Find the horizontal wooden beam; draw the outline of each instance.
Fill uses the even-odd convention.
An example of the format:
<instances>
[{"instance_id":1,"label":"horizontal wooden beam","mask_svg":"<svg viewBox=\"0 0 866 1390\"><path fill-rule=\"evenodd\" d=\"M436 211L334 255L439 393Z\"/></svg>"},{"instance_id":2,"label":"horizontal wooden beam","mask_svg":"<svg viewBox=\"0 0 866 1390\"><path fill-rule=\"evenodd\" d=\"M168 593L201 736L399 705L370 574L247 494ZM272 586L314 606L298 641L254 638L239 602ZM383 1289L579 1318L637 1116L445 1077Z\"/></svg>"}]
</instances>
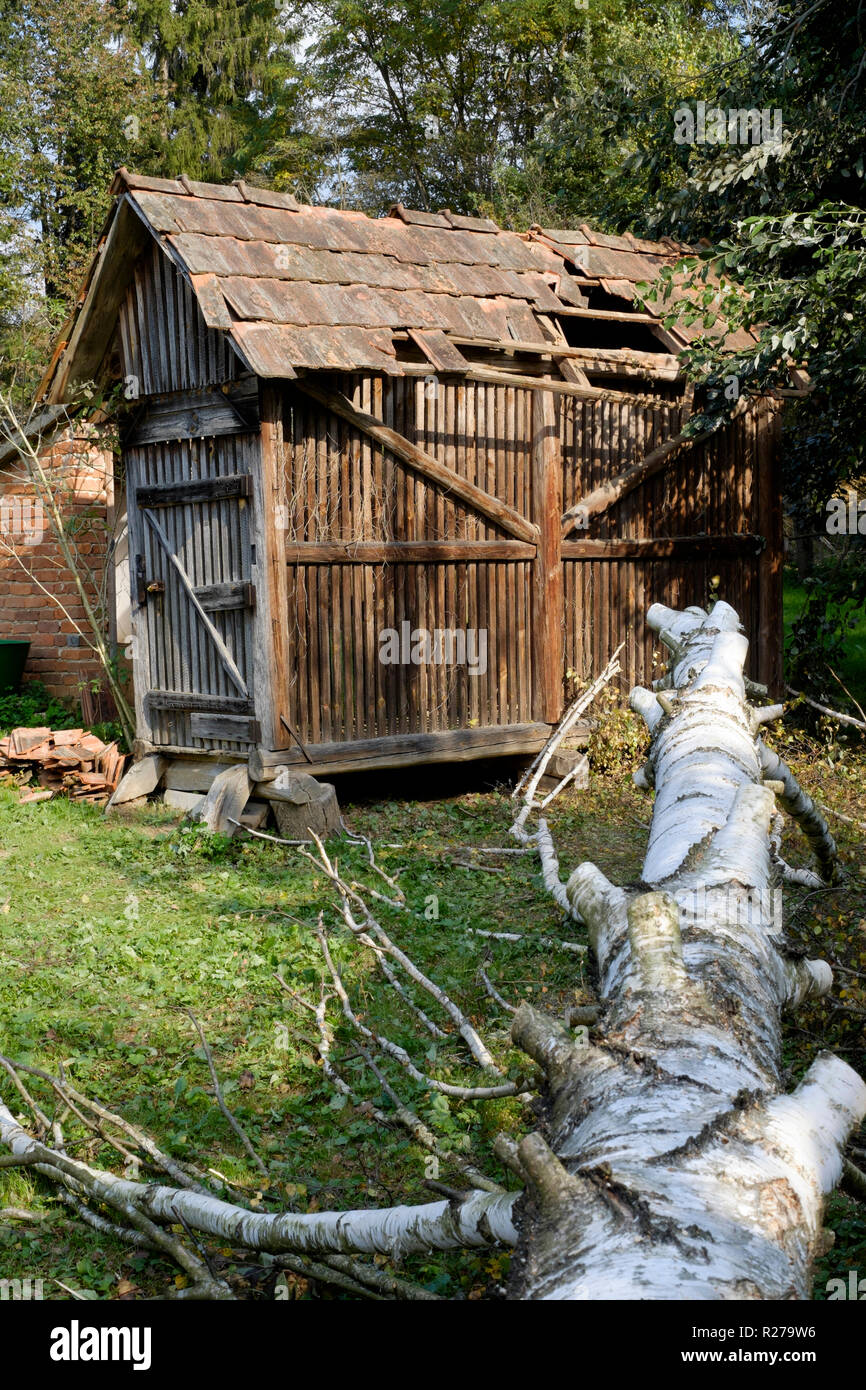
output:
<instances>
[{"instance_id":1,"label":"horizontal wooden beam","mask_svg":"<svg viewBox=\"0 0 866 1390\"><path fill-rule=\"evenodd\" d=\"M190 729L192 737L201 739L240 742L255 744L261 736L258 721L251 717L200 712L193 712L190 717Z\"/></svg>"},{"instance_id":2,"label":"horizontal wooden beam","mask_svg":"<svg viewBox=\"0 0 866 1390\"><path fill-rule=\"evenodd\" d=\"M224 388L210 387L147 398L127 422L122 432L123 448L143 446L150 443L255 432L259 427L258 390L255 378L245 378L233 386Z\"/></svg>"},{"instance_id":3,"label":"horizontal wooden beam","mask_svg":"<svg viewBox=\"0 0 866 1390\"><path fill-rule=\"evenodd\" d=\"M307 763L299 749L273 751L257 749L249 756L250 775L254 781L260 781L270 768L277 766L295 767L317 776L321 773L356 772L382 767L396 767L445 761L465 761L491 756L513 755L538 751L550 737L551 727L548 723L533 723L451 730L434 733L390 736L346 742L305 745L312 761ZM260 790L262 795L268 795L264 786Z\"/></svg>"},{"instance_id":4,"label":"horizontal wooden beam","mask_svg":"<svg viewBox=\"0 0 866 1390\"><path fill-rule=\"evenodd\" d=\"M449 493L460 498L471 507L520 540L535 544L538 529L512 507L478 487L374 416L356 407L341 393L314 385L309 376L292 382L293 388L305 394L391 452L414 470Z\"/></svg>"},{"instance_id":5,"label":"horizontal wooden beam","mask_svg":"<svg viewBox=\"0 0 866 1390\"><path fill-rule=\"evenodd\" d=\"M288 564L423 564L531 560L535 558L536 546L525 542L511 541L386 542L362 541L311 543L288 541L286 547L286 560Z\"/></svg>"},{"instance_id":6,"label":"horizontal wooden beam","mask_svg":"<svg viewBox=\"0 0 866 1390\"><path fill-rule=\"evenodd\" d=\"M504 370L474 365L465 375L465 380L483 383L546 391L580 400L591 400L653 405L659 403L659 398L635 393L573 383L563 379L532 376Z\"/></svg>"},{"instance_id":7,"label":"horizontal wooden beam","mask_svg":"<svg viewBox=\"0 0 866 1390\"><path fill-rule=\"evenodd\" d=\"M693 559L703 554L728 555L758 554L764 546L764 538L756 534L746 533L734 535L701 535L681 537L670 537L565 540L560 543L562 560L598 560L641 559L648 560L670 558Z\"/></svg>"},{"instance_id":8,"label":"horizontal wooden beam","mask_svg":"<svg viewBox=\"0 0 866 1390\"><path fill-rule=\"evenodd\" d=\"M626 310L606 310L591 308L584 308L564 305L556 310L556 315L588 319L655 326L659 321L653 316L642 312L631 313Z\"/></svg>"},{"instance_id":9,"label":"horizontal wooden beam","mask_svg":"<svg viewBox=\"0 0 866 1390\"><path fill-rule=\"evenodd\" d=\"M248 474L234 474L167 484L160 484L138 488L136 492L136 501L140 508L157 508L167 506L221 500L238 497L249 498L252 494L252 477Z\"/></svg>"},{"instance_id":10,"label":"horizontal wooden beam","mask_svg":"<svg viewBox=\"0 0 866 1390\"><path fill-rule=\"evenodd\" d=\"M498 352L509 352L540 353L545 357L588 357L605 356L606 352L629 353L631 360L646 360L646 366L651 366L653 357L658 357L660 366L670 367L671 362L677 363L676 357L667 352L653 353L619 347L604 350L597 347L574 347L569 343L543 342L525 342L515 338L465 338L460 334L448 334L449 341L468 347L492 347ZM574 309L573 314L588 314L588 309ZM593 313L590 317L600 317Z\"/></svg>"},{"instance_id":11,"label":"horizontal wooden beam","mask_svg":"<svg viewBox=\"0 0 866 1390\"><path fill-rule=\"evenodd\" d=\"M195 711L239 715L255 713L251 699L204 695L193 692L153 690L146 692L144 699L149 709L184 712Z\"/></svg>"},{"instance_id":12,"label":"horizontal wooden beam","mask_svg":"<svg viewBox=\"0 0 866 1390\"><path fill-rule=\"evenodd\" d=\"M255 607L255 586L246 580L232 582L195 587L195 594L204 609L209 612L235 610Z\"/></svg>"}]
</instances>

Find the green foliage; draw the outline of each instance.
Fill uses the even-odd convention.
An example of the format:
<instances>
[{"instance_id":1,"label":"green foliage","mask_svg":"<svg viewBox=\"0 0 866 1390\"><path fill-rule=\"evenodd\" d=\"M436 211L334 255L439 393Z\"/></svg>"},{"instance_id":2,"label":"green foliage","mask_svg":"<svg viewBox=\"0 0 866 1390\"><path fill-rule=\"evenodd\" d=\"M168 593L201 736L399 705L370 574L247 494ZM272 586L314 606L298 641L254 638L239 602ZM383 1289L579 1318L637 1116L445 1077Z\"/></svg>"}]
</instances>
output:
<instances>
[{"instance_id":1,"label":"green foliage","mask_svg":"<svg viewBox=\"0 0 866 1390\"><path fill-rule=\"evenodd\" d=\"M853 700L866 705L866 568L863 563L863 545L854 544L820 562L799 589L797 610L792 613L786 647L790 682L796 688L808 687L823 702L859 717Z\"/></svg>"},{"instance_id":2,"label":"green foliage","mask_svg":"<svg viewBox=\"0 0 866 1390\"><path fill-rule=\"evenodd\" d=\"M94 0L4 0L0 7L0 354L4 360L3 376L16 382L18 401L27 405L44 364L51 341L81 280L109 208L108 186L118 164L133 164L145 157L156 114L133 48L120 34L113 6Z\"/></svg>"},{"instance_id":3,"label":"green foliage","mask_svg":"<svg viewBox=\"0 0 866 1390\"><path fill-rule=\"evenodd\" d=\"M586 27L582 12L569 0L382 0L319 0L300 2L296 10L318 38L305 57L303 69L314 112L312 126L330 160L330 176L323 195L379 210L398 200L414 206L472 211L496 199L498 169L518 166L557 90L561 57Z\"/></svg>"},{"instance_id":4,"label":"green foliage","mask_svg":"<svg viewBox=\"0 0 866 1390\"><path fill-rule=\"evenodd\" d=\"M277 101L284 118L292 103L295 86L291 47L299 36L295 26L287 24L287 10L271 0L134 0L118 0L126 31L141 48L160 107L161 130L156 161L160 175L187 173L194 178L227 182L245 171L269 130Z\"/></svg>"},{"instance_id":5,"label":"green foliage","mask_svg":"<svg viewBox=\"0 0 866 1390\"><path fill-rule=\"evenodd\" d=\"M673 142L673 112L684 103L700 98L742 50L742 40L733 28L722 22L714 6L679 2L635 6L608 0L585 9L582 39L562 53L556 99L546 111L528 151L525 169L512 172L511 186L526 197L530 190L542 188L551 224L573 226L584 220L609 231L629 230L646 236L675 229L676 202L688 178L689 149Z\"/></svg>"},{"instance_id":6,"label":"green foliage","mask_svg":"<svg viewBox=\"0 0 866 1390\"><path fill-rule=\"evenodd\" d=\"M0 691L0 736L8 734L15 727L49 727L53 729L79 727L77 722L78 716L71 708L51 695L42 682L34 681L24 685L20 691Z\"/></svg>"},{"instance_id":7,"label":"green foliage","mask_svg":"<svg viewBox=\"0 0 866 1390\"><path fill-rule=\"evenodd\" d=\"M790 366L808 370L811 392L787 411L782 483L796 529L808 534L825 532L827 501L863 479L862 398L866 380L866 349L860 327L866 314L866 210L822 205L813 212L755 216L742 221L736 234L696 257L687 257L654 287L645 287L645 300L658 308L669 303L674 276L679 272L689 285L694 305L684 321L698 321L706 331L685 352L686 368L703 389L703 405L688 424L692 432L722 424L731 410L729 383L734 382L739 393L762 394L790 387ZM808 579L809 598L790 645L792 681L826 694L829 668L843 660L850 629L861 621L866 597L863 539L856 535L837 548ZM719 317L732 329L748 329L757 341L734 351L718 341ZM671 308L666 322L682 317L680 308Z\"/></svg>"},{"instance_id":8,"label":"green foliage","mask_svg":"<svg viewBox=\"0 0 866 1390\"><path fill-rule=\"evenodd\" d=\"M645 759L649 746L649 736L643 719L621 703L622 696L608 686L601 694L594 709L598 721L590 737L588 753L592 774L630 774Z\"/></svg>"},{"instance_id":9,"label":"green foliage","mask_svg":"<svg viewBox=\"0 0 866 1390\"><path fill-rule=\"evenodd\" d=\"M704 406L689 423L692 430L722 422L732 405L726 384L753 395L790 387L790 366L808 369L810 393L786 411L783 484L788 508L800 533L823 533L828 499L863 476L862 407L866 357L861 330L866 304L866 76L861 10L853 0L788 0L762 17L741 57L706 97L711 104L782 110L785 134L780 143L742 149L685 146L687 177L660 226L692 238L706 234L712 243L702 256L681 266L694 298L693 320L707 331L688 353L691 375L705 387ZM828 668L842 657L849 628L866 606L863 551L852 544L841 561L838 555L813 575L808 602L791 645L795 677L815 693L826 684ZM751 330L758 344L737 348L718 336L719 314L733 327ZM657 286L648 301L663 306L667 287Z\"/></svg>"}]
</instances>

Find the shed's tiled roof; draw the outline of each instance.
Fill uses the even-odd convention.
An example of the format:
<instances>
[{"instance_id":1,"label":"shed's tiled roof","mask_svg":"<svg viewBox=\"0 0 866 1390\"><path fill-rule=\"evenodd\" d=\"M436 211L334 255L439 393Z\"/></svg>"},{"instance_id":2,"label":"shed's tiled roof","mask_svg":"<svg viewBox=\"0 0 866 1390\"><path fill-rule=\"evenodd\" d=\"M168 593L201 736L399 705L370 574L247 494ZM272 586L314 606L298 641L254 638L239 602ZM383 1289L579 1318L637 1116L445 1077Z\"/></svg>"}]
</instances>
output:
<instances>
[{"instance_id":1,"label":"shed's tiled roof","mask_svg":"<svg viewBox=\"0 0 866 1390\"><path fill-rule=\"evenodd\" d=\"M120 168L111 190L139 216L189 281L208 325L225 332L248 367L262 377L291 377L297 369L374 369L400 373L398 351L410 338L436 361L435 338L443 334L459 345L563 342L563 315L591 316L598 294L615 297L623 314L635 312L634 283L655 279L662 264L674 262L684 249L671 242L647 242L631 236L605 236L584 225L570 232L534 227L524 234L502 229L487 218L413 211L398 204L387 217L299 204L292 195L252 186L240 179L228 185L141 176ZM658 348L676 351L692 335L676 329ZM76 312L84 311L95 285L93 268ZM75 346L75 324L65 340Z\"/></svg>"}]
</instances>

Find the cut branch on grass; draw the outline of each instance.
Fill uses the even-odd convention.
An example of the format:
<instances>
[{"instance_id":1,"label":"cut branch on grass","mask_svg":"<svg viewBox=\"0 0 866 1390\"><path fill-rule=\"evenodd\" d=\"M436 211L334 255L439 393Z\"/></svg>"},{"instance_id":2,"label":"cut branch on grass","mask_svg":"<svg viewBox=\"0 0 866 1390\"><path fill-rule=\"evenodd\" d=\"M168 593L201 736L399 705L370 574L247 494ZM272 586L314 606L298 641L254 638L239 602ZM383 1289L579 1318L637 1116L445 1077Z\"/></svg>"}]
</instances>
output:
<instances>
[{"instance_id":1,"label":"cut branch on grass","mask_svg":"<svg viewBox=\"0 0 866 1390\"><path fill-rule=\"evenodd\" d=\"M456 1151L444 1148L428 1126L404 1103L370 1053L359 1043L355 1044L359 1054L385 1094L394 1106L393 1112L388 1113L361 1097L358 1092L345 1081L333 1060L333 1032L327 1019L325 996L315 1006L288 986L281 975L277 972L277 978L288 994L302 1007L314 1014L319 1032L317 1047L326 1077L335 1089L384 1128L392 1130L398 1125L418 1144L441 1161L457 1168L475 1189L501 1193L501 1185L489 1178L474 1164Z\"/></svg>"},{"instance_id":2,"label":"cut branch on grass","mask_svg":"<svg viewBox=\"0 0 866 1390\"><path fill-rule=\"evenodd\" d=\"M483 967L479 966L478 974L486 991L498 1006L508 1013L512 1014L516 1013L516 1006L509 1004L497 990L489 978Z\"/></svg>"},{"instance_id":3,"label":"cut branch on grass","mask_svg":"<svg viewBox=\"0 0 866 1390\"><path fill-rule=\"evenodd\" d=\"M786 685L788 693L817 711L841 724L854 728L862 732L866 731L866 721L854 717L835 710Z\"/></svg>"},{"instance_id":4,"label":"cut branch on grass","mask_svg":"<svg viewBox=\"0 0 866 1390\"><path fill-rule=\"evenodd\" d=\"M166 1253L191 1274L200 1259L173 1239L166 1244L151 1227L178 1222L180 1215L192 1230L250 1250L310 1254L384 1254L396 1257L416 1253L514 1243L517 1238L511 1212L520 1194L472 1192L460 1203L442 1201L415 1206L301 1214L252 1212L213 1197L182 1189L133 1182L59 1154L30 1135L0 1101L0 1144L28 1157L33 1168L54 1182L73 1183L73 1190L120 1212L126 1221L152 1236ZM198 1282L203 1285L210 1277L205 1269Z\"/></svg>"},{"instance_id":5,"label":"cut branch on grass","mask_svg":"<svg viewBox=\"0 0 866 1390\"><path fill-rule=\"evenodd\" d=\"M241 1142L248 1155L262 1174L267 1178L269 1176L267 1168L256 1152L244 1130L226 1104L214 1062L212 1052L199 1021L189 1008L180 1010L187 1015L196 1029L211 1077L216 1100L222 1113Z\"/></svg>"},{"instance_id":6,"label":"cut branch on grass","mask_svg":"<svg viewBox=\"0 0 866 1390\"><path fill-rule=\"evenodd\" d=\"M497 932L485 929L475 928L466 928L470 933L485 938L515 943L526 941L535 946L542 949L557 949L574 953L587 953L588 947L584 944L570 941L566 941L530 933Z\"/></svg>"},{"instance_id":7,"label":"cut branch on grass","mask_svg":"<svg viewBox=\"0 0 866 1390\"><path fill-rule=\"evenodd\" d=\"M19 1071L35 1076L49 1084L62 1101L72 1109L72 1101L80 1108L74 1112L80 1115L81 1110L88 1110L108 1124L117 1128L135 1143L157 1169L164 1172L179 1185L204 1193L208 1191L178 1160L172 1158L159 1148L150 1136L118 1114L109 1110L79 1091L65 1076L57 1077L31 1064L16 1062L0 1056L0 1064L14 1076ZM120 1147L103 1129L100 1133L104 1139L129 1158L128 1151ZM28 1103L33 1104L32 1097Z\"/></svg>"},{"instance_id":8,"label":"cut branch on grass","mask_svg":"<svg viewBox=\"0 0 866 1390\"><path fill-rule=\"evenodd\" d=\"M477 1030L456 1003L394 943L380 923L372 914L360 893L345 882L330 859L320 838L312 831L319 853L319 860L302 849L298 852L324 870L338 892L345 921L351 932L363 941L365 929L373 939L405 972L417 984L438 1004L451 1019L475 1060L484 1071L499 1076L504 1075ZM364 916L364 926L356 922L349 907L350 898L359 906Z\"/></svg>"},{"instance_id":9,"label":"cut branch on grass","mask_svg":"<svg viewBox=\"0 0 866 1390\"><path fill-rule=\"evenodd\" d=\"M392 1058L419 1084L447 1095L463 1099L491 1099L518 1094L520 1089L515 1082L509 1081L490 1087L472 1087L444 1082L425 1073L418 1068L404 1048L384 1035L371 1029L359 1019L353 1010L339 972L332 958L324 931L320 928L316 934L346 1020L354 1030Z\"/></svg>"},{"instance_id":10,"label":"cut branch on grass","mask_svg":"<svg viewBox=\"0 0 866 1390\"><path fill-rule=\"evenodd\" d=\"M551 794L540 802L536 800L537 789L553 754L580 717L607 685L621 669L618 657L625 644L621 643L600 675L570 706L526 773L519 780L512 794L512 799L521 798L520 809L509 831L524 846L534 848L539 857L545 889L568 916L577 917L575 906L569 898L559 873L559 861L546 819L539 818L535 833L528 832L525 825L531 815L544 809L571 779L572 773L563 778Z\"/></svg>"}]
</instances>

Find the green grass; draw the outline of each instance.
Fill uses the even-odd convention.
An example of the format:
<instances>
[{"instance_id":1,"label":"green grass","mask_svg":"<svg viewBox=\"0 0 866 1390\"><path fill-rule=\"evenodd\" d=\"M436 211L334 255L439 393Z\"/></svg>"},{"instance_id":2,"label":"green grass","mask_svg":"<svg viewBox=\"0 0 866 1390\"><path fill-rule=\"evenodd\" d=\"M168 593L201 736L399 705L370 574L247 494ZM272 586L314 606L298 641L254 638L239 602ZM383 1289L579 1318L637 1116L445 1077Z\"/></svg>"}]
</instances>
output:
<instances>
[{"instance_id":1,"label":"green grass","mask_svg":"<svg viewBox=\"0 0 866 1390\"><path fill-rule=\"evenodd\" d=\"M367 1114L335 1094L321 1071L313 1020L283 992L274 972L309 999L319 999L323 965L312 927L322 909L353 1002L368 1024L402 1044L444 1079L479 1081L459 1041L433 1042L382 980L372 959L346 936L324 875L286 847L209 840L159 807L121 819L64 800L20 806L11 791L0 789L0 1051L56 1072L61 1065L78 1087L146 1129L169 1151L238 1184L233 1193L266 1209L310 1210L430 1200L424 1181L426 1154L398 1130L385 1134ZM380 910L393 936L483 1028L513 1076L526 1072L527 1060L509 1049L509 1016L490 1001L477 977L482 963L506 1000L530 998L554 1010L593 998L585 959L537 948L529 939L513 946L476 937L468 928L556 933L561 916L545 896L532 857L472 855L474 846L507 845L512 804L502 790L473 790L440 777L429 801L408 800L405 781L385 779L343 791L344 812L354 828L375 838L383 868L399 872L409 910ZM80 1227L43 1181L19 1170L0 1172L0 1206L25 1206L44 1219L38 1225L0 1219L0 1278L43 1277L47 1297L69 1297L59 1284L106 1299L128 1278L143 1295L162 1296L177 1274L162 1260ZM557 803L552 822L564 870L590 858L619 884L636 879L645 846L649 802L620 771ZM792 924L793 939L814 955L825 951L854 971L842 978L842 1009L866 1007L866 882L857 875L858 839L843 824L840 839L853 876L843 891L806 900ZM470 1105L435 1097L386 1064L392 1084L438 1133L445 1146L472 1152L491 1175L511 1183L489 1149L498 1130L518 1130L522 1121L512 1101ZM834 1047L865 1072L861 1017L821 1004L801 1012L786 1033L786 1063L794 1080L822 1045ZM508 1256L488 1253L409 1259L408 1275L450 1298L478 1297L505 1278ZM862 761L835 761L795 744L789 750L806 782L835 806L856 815L866 773ZM213 1100L208 1071L185 1008L194 1010L213 1049L225 1096L270 1171L264 1184ZM830 1217L841 1238L826 1262L829 1278L866 1256L862 1221L844 1198L836 1198ZM337 1059L347 1080L371 1103L388 1107L332 1003ZM229 1250L216 1254L242 1297L270 1297L267 1271L240 1264ZM72 1152L117 1168L117 1156L73 1120L64 1123ZM333 843L345 874L374 885L362 848ZM328 1297L295 1280L294 1297ZM440 1180L460 1186L460 1176L443 1165ZM51 1094L35 1082L44 1108ZM487 866L468 870L455 859Z\"/></svg>"}]
</instances>

